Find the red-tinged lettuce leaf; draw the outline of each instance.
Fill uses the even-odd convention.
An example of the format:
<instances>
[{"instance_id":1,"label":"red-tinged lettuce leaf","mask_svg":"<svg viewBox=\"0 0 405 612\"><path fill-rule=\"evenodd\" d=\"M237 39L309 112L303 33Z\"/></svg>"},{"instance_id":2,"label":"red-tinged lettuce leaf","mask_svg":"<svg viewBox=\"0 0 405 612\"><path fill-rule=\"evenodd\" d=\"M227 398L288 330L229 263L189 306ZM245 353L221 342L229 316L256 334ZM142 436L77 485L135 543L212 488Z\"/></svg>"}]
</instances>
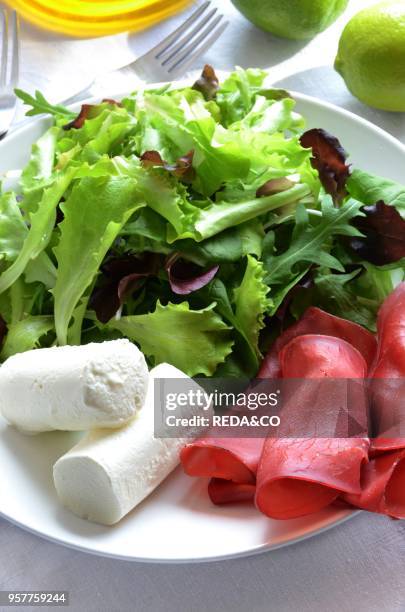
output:
<instances>
[{"instance_id":1,"label":"red-tinged lettuce leaf","mask_svg":"<svg viewBox=\"0 0 405 612\"><path fill-rule=\"evenodd\" d=\"M360 256L364 259L376 265L384 265L396 262L405 257L405 221L394 206L390 206L381 201L372 206L366 206L361 209L365 216L355 218L352 222L357 229L364 234L364 238L360 237L354 237L350 239L351 248Z\"/></svg>"},{"instance_id":2,"label":"red-tinged lettuce leaf","mask_svg":"<svg viewBox=\"0 0 405 612\"><path fill-rule=\"evenodd\" d=\"M258 189L256 193L256 197L264 197L276 194L287 190L293 187L295 183L294 183L284 176L283 178L272 179L268 181Z\"/></svg>"},{"instance_id":3,"label":"red-tinged lettuce leaf","mask_svg":"<svg viewBox=\"0 0 405 612\"><path fill-rule=\"evenodd\" d=\"M192 262L183 259L179 253L175 253L167 258L165 266L172 291L176 294L183 295L187 295L208 285L218 272L219 266L217 265L205 270Z\"/></svg>"},{"instance_id":4,"label":"red-tinged lettuce leaf","mask_svg":"<svg viewBox=\"0 0 405 612\"><path fill-rule=\"evenodd\" d=\"M123 107L123 105L122 103L111 98L103 98L102 101L102 103L104 103L115 106L122 107Z\"/></svg>"},{"instance_id":5,"label":"red-tinged lettuce leaf","mask_svg":"<svg viewBox=\"0 0 405 612\"><path fill-rule=\"evenodd\" d=\"M160 256L156 254L145 252L141 256L127 255L111 259L102 266L102 272L104 277L104 281L93 293L90 301L90 305L95 311L98 319L103 323L107 323L116 313L125 301L140 285L145 278L156 275L161 267L162 263Z\"/></svg>"},{"instance_id":6,"label":"red-tinged lettuce leaf","mask_svg":"<svg viewBox=\"0 0 405 612\"><path fill-rule=\"evenodd\" d=\"M170 164L163 160L159 152L157 151L145 151L140 158L144 166L148 168L161 167L178 178L186 182L192 182L195 177L195 171L192 165L194 154L193 150L178 159L175 164Z\"/></svg>"},{"instance_id":7,"label":"red-tinged lettuce leaf","mask_svg":"<svg viewBox=\"0 0 405 612\"><path fill-rule=\"evenodd\" d=\"M305 148L312 149L313 156L311 160L312 167L318 171L321 182L326 192L332 196L335 201L341 201L346 194L346 182L350 174L350 166L346 164L347 154L338 139L324 130L315 128L308 131L303 134L300 139L301 145Z\"/></svg>"},{"instance_id":8,"label":"red-tinged lettuce leaf","mask_svg":"<svg viewBox=\"0 0 405 612\"><path fill-rule=\"evenodd\" d=\"M8 329L5 321L1 315L0 316L0 348L1 348L7 334Z\"/></svg>"},{"instance_id":9,"label":"red-tinged lettuce leaf","mask_svg":"<svg viewBox=\"0 0 405 612\"><path fill-rule=\"evenodd\" d=\"M77 129L83 128L84 121L90 117L92 109L94 108L94 105L88 104L83 104L79 113L74 119L62 127L64 130Z\"/></svg>"},{"instance_id":10,"label":"red-tinged lettuce leaf","mask_svg":"<svg viewBox=\"0 0 405 612\"><path fill-rule=\"evenodd\" d=\"M219 80L212 66L207 64L204 68L200 77L194 84L192 88L193 89L200 92L204 97L208 101L215 99L217 92L219 88Z\"/></svg>"},{"instance_id":11,"label":"red-tinged lettuce leaf","mask_svg":"<svg viewBox=\"0 0 405 612\"><path fill-rule=\"evenodd\" d=\"M83 104L79 113L74 119L62 127L64 130L77 129L82 128L86 119L92 118L92 111L98 106L90 104ZM123 107L122 103L113 99L107 98L102 99L102 103L111 105L112 106Z\"/></svg>"}]
</instances>

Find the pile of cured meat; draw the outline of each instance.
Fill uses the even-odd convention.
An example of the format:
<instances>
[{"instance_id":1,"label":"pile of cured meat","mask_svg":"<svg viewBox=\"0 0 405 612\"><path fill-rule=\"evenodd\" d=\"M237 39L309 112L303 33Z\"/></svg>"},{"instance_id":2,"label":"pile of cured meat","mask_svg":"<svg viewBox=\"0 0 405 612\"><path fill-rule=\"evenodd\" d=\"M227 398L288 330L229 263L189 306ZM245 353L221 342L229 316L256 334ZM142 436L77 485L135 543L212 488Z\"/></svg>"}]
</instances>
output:
<instances>
[{"instance_id":1,"label":"pile of cured meat","mask_svg":"<svg viewBox=\"0 0 405 612\"><path fill-rule=\"evenodd\" d=\"M181 452L181 462L186 473L192 476L210 478L208 492L212 501L217 504L253 501L261 512L272 518L289 519L308 515L336 503L384 514L394 518L405 518L405 438L390 430L380 415L405 403L405 395L398 390L405 379L405 281L385 301L379 312L377 338L358 325L331 315L317 308L310 307L298 322L288 329L276 340L261 367L258 378L368 378L368 386L383 382L383 391L370 398L370 393L365 395L369 422L364 436L345 438L291 438L202 438L184 447Z\"/></svg>"}]
</instances>

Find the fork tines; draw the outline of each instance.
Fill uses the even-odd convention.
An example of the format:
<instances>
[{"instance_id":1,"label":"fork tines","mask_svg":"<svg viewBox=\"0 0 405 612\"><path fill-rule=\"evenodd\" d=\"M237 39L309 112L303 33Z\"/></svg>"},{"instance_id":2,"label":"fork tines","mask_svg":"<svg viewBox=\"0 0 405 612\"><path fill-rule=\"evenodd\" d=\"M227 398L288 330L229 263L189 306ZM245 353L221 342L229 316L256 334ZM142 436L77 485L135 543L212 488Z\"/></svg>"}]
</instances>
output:
<instances>
[{"instance_id":1,"label":"fork tines","mask_svg":"<svg viewBox=\"0 0 405 612\"><path fill-rule=\"evenodd\" d=\"M11 92L18 84L19 66L19 20L16 11L9 12L5 9L0 9L1 44L0 69L0 90L6 90Z\"/></svg>"},{"instance_id":2,"label":"fork tines","mask_svg":"<svg viewBox=\"0 0 405 612\"><path fill-rule=\"evenodd\" d=\"M148 55L153 55L154 59L159 61L162 67L175 78L178 73L184 74L197 58L205 52L221 35L230 22L224 21L224 16L218 13L218 8L212 8L208 10L211 6L211 1L207 1L198 8L186 21L164 40L148 53Z\"/></svg>"}]
</instances>

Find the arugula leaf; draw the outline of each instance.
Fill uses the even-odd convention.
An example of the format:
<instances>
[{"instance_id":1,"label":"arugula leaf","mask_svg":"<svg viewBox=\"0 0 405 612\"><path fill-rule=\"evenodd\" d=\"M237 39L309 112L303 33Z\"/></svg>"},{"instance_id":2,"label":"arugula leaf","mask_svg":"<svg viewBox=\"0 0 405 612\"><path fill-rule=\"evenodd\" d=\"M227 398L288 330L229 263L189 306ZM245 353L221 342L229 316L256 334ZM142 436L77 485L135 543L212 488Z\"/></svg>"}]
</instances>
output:
<instances>
[{"instance_id":1,"label":"arugula leaf","mask_svg":"<svg viewBox=\"0 0 405 612\"><path fill-rule=\"evenodd\" d=\"M54 322L52 316L29 316L13 324L9 325L7 335L0 356L0 360L5 360L12 355L30 350L38 347L42 337L54 329Z\"/></svg>"},{"instance_id":2,"label":"arugula leaf","mask_svg":"<svg viewBox=\"0 0 405 612\"><path fill-rule=\"evenodd\" d=\"M76 114L65 107L61 105L52 105L46 100L42 93L37 90L36 89L34 97L18 88L14 90L17 97L21 99L25 105L33 107L25 114L28 116L32 116L46 113L47 114L55 115L57 117L62 117L73 118Z\"/></svg>"},{"instance_id":3,"label":"arugula leaf","mask_svg":"<svg viewBox=\"0 0 405 612\"><path fill-rule=\"evenodd\" d=\"M158 302L154 312L142 315L127 316L120 319L110 321L106 327L120 331L126 337L139 344L141 349L155 364L167 362L182 370L190 376L201 374L209 376L213 375L218 365L231 353L233 342L229 328L214 310L215 302L203 310L191 310L187 302L176 304L170 303L164 306Z\"/></svg>"},{"instance_id":4,"label":"arugula leaf","mask_svg":"<svg viewBox=\"0 0 405 612\"><path fill-rule=\"evenodd\" d=\"M315 225L310 225L308 214L303 204L297 207L296 220L290 246L285 252L278 255L274 253L274 246L270 245L267 239L267 251L264 255L264 264L266 272L266 282L270 285L286 284L290 282L294 276L298 277L302 270L302 264L314 263L340 271L344 271L340 262L323 248L332 235L358 236L359 232L348 222L360 213L361 203L351 198L339 208L334 207L330 196L326 196L322 201L322 215Z\"/></svg>"},{"instance_id":5,"label":"arugula leaf","mask_svg":"<svg viewBox=\"0 0 405 612\"><path fill-rule=\"evenodd\" d=\"M264 315L271 304L267 296L269 289L268 285L264 282L264 275L263 264L253 257L248 255L246 270L241 285L234 291L235 313L238 324L237 328L242 330L244 335L259 357L261 356L258 344L259 342L259 334L264 325Z\"/></svg>"},{"instance_id":6,"label":"arugula leaf","mask_svg":"<svg viewBox=\"0 0 405 612\"><path fill-rule=\"evenodd\" d=\"M60 226L60 242L54 250L58 265L58 274L55 286L52 291L55 302L55 325L59 344L66 344L69 324L74 311L80 299L93 280L108 250L124 225L135 211L145 205L140 199L137 182L133 179L124 176L96 177L83 178L74 185L70 195L62 207L64 219Z\"/></svg>"},{"instance_id":7,"label":"arugula leaf","mask_svg":"<svg viewBox=\"0 0 405 612\"><path fill-rule=\"evenodd\" d=\"M253 376L257 373L259 366L259 361L256 349L250 343L234 312L227 289L223 281L216 277L208 286L198 293L209 303L215 302L216 306L215 310L224 318L224 320L232 326L234 330L235 343L233 353L229 354L224 363L219 366L223 376L227 375L229 368L228 361L234 362L235 352L239 355L243 355L243 366L238 368L244 375Z\"/></svg>"}]
</instances>

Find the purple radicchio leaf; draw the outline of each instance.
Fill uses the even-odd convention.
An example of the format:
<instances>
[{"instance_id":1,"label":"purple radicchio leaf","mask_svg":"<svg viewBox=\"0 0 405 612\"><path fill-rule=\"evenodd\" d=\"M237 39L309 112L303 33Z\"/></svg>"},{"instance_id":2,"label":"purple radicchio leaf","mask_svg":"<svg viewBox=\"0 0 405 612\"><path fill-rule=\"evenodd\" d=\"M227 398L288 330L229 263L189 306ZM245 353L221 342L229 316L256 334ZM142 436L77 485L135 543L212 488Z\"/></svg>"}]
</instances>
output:
<instances>
[{"instance_id":1,"label":"purple radicchio leaf","mask_svg":"<svg viewBox=\"0 0 405 612\"><path fill-rule=\"evenodd\" d=\"M96 106L89 104L83 104L79 113L76 118L71 121L62 127L64 130L79 129L83 127L85 120L89 118L92 110Z\"/></svg>"},{"instance_id":2,"label":"purple radicchio leaf","mask_svg":"<svg viewBox=\"0 0 405 612\"><path fill-rule=\"evenodd\" d=\"M359 256L375 265L384 265L394 263L405 257L405 221L395 207L384 203L383 201L379 201L375 205L362 207L362 211L365 216L355 218L352 223L365 237L354 237L350 239L350 246Z\"/></svg>"},{"instance_id":3,"label":"purple radicchio leaf","mask_svg":"<svg viewBox=\"0 0 405 612\"><path fill-rule=\"evenodd\" d=\"M0 348L1 348L7 334L8 330L7 325L5 321L1 315L0 316Z\"/></svg>"},{"instance_id":4,"label":"purple radicchio leaf","mask_svg":"<svg viewBox=\"0 0 405 612\"><path fill-rule=\"evenodd\" d=\"M158 271L162 264L160 255L152 253L146 252L139 256L127 254L120 257L116 257L111 259L104 264L101 269L103 276L103 281L101 285L94 290L90 301L90 305L95 311L98 319L103 323L107 323L117 312L127 299L141 284L144 279L148 277L157 275Z\"/></svg>"},{"instance_id":5,"label":"purple radicchio leaf","mask_svg":"<svg viewBox=\"0 0 405 612\"><path fill-rule=\"evenodd\" d=\"M301 145L305 148L312 149L312 156L311 161L312 167L318 171L320 180L326 192L331 195L335 202L339 202L346 196L346 182L350 173L350 166L346 164L347 154L338 139L324 130L315 128L308 131L303 134L300 139Z\"/></svg>"},{"instance_id":6,"label":"purple radicchio leaf","mask_svg":"<svg viewBox=\"0 0 405 612\"><path fill-rule=\"evenodd\" d=\"M218 265L212 267L206 270L195 264L182 258L180 253L174 253L167 258L165 265L170 285L173 292L180 295L187 295L204 287L215 277L219 269Z\"/></svg>"},{"instance_id":7,"label":"purple radicchio leaf","mask_svg":"<svg viewBox=\"0 0 405 612\"><path fill-rule=\"evenodd\" d=\"M207 101L215 99L217 92L219 88L219 80L212 66L208 64L206 64L199 79L195 82L192 88L193 89L200 92Z\"/></svg>"}]
</instances>

